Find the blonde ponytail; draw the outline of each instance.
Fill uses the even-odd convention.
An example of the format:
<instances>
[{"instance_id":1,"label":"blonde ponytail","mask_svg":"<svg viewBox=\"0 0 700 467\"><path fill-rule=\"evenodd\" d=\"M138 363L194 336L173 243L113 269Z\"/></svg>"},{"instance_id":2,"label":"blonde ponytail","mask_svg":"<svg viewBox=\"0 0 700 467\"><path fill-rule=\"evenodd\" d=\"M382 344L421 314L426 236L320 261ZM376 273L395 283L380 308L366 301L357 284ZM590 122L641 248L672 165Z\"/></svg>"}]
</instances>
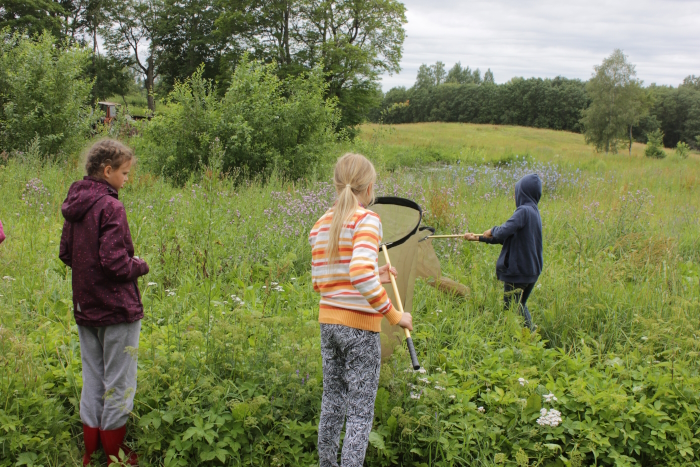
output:
<instances>
[{"instance_id":1,"label":"blonde ponytail","mask_svg":"<svg viewBox=\"0 0 700 467\"><path fill-rule=\"evenodd\" d=\"M328 255L330 265L336 262L340 259L340 237L343 226L351 219L360 202L366 206L373 202L374 198L373 186L376 179L376 172L371 162L360 154L347 153L337 161L334 171L334 183L337 194L337 199L334 207L333 216L329 232Z\"/></svg>"}]
</instances>

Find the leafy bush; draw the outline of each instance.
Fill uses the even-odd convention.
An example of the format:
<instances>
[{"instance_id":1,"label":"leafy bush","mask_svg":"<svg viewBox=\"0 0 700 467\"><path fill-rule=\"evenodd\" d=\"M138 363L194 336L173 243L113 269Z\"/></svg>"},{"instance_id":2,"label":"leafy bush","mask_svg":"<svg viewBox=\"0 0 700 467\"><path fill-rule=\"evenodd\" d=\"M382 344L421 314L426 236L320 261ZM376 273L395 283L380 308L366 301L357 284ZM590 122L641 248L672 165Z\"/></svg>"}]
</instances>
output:
<instances>
[{"instance_id":1,"label":"leafy bush","mask_svg":"<svg viewBox=\"0 0 700 467\"><path fill-rule=\"evenodd\" d=\"M653 158L665 158L666 154L663 150L663 134L660 129L659 129L647 134L648 139L647 144L645 151L645 156Z\"/></svg>"},{"instance_id":2,"label":"leafy bush","mask_svg":"<svg viewBox=\"0 0 700 467\"><path fill-rule=\"evenodd\" d=\"M302 76L279 80L273 66L243 59L233 74L230 85L223 99L216 98L212 83L202 77L202 67L190 78L183 83L176 84L168 99L168 111L151 120L144 132L143 141L136 143L145 149L146 164L153 170L181 183L202 166L208 164L215 146L221 148L221 168L226 172L239 168L253 174L270 174L274 169L293 179L301 178L317 169L322 157L337 137L334 131L340 119L334 100L324 100L327 85L319 69Z\"/></svg>"},{"instance_id":3,"label":"leafy bush","mask_svg":"<svg viewBox=\"0 0 700 467\"><path fill-rule=\"evenodd\" d=\"M57 43L55 39L47 33L34 38L9 33L7 29L0 34L0 148L10 151L25 151L29 143L37 138L40 153L44 155L69 154L80 146L90 131L91 110L88 104L93 82L84 78L84 70L88 63L89 51L83 47Z\"/></svg>"},{"instance_id":4,"label":"leafy bush","mask_svg":"<svg viewBox=\"0 0 700 467\"><path fill-rule=\"evenodd\" d=\"M687 159L689 155L690 151L690 146L684 142L680 141L679 141L676 148L675 152L678 157L682 159Z\"/></svg>"}]
</instances>

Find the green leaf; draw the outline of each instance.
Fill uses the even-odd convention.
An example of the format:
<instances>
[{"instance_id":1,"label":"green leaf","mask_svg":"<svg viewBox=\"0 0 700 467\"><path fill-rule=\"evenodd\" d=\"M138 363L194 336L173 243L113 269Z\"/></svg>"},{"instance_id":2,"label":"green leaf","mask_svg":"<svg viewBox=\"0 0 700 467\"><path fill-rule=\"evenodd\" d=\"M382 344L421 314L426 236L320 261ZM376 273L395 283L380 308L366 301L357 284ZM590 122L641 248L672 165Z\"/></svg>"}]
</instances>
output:
<instances>
[{"instance_id":1,"label":"green leaf","mask_svg":"<svg viewBox=\"0 0 700 467\"><path fill-rule=\"evenodd\" d=\"M385 449L385 445L383 437L378 433L375 431L371 431L369 436L369 440L370 444L380 451L384 451Z\"/></svg>"},{"instance_id":2,"label":"green leaf","mask_svg":"<svg viewBox=\"0 0 700 467\"><path fill-rule=\"evenodd\" d=\"M540 395L533 393L527 398L527 402L524 411L525 415L529 415L540 411L542 407L542 399Z\"/></svg>"}]
</instances>

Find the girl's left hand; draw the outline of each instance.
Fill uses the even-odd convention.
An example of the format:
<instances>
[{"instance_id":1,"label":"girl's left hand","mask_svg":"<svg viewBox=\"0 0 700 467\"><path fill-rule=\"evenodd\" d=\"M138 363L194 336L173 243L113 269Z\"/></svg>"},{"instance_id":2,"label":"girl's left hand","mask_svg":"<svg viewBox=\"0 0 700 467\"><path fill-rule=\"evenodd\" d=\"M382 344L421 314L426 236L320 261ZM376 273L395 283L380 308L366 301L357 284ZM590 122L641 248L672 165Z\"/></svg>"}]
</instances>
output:
<instances>
[{"instance_id":1,"label":"girl's left hand","mask_svg":"<svg viewBox=\"0 0 700 467\"><path fill-rule=\"evenodd\" d=\"M397 275L397 270L393 267L392 266L389 270L389 265L385 265L378 268L379 276L380 281L382 284L391 282L390 276L389 275L389 271L395 278Z\"/></svg>"}]
</instances>

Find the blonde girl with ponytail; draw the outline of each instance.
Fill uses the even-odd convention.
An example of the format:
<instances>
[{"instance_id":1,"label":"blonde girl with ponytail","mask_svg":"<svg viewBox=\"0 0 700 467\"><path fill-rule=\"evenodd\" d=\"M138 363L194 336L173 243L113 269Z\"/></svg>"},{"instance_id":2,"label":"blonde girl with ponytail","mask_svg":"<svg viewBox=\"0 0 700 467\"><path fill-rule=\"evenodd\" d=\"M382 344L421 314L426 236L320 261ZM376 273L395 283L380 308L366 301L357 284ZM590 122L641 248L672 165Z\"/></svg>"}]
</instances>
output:
<instances>
[{"instance_id":1,"label":"blonde girl with ponytail","mask_svg":"<svg viewBox=\"0 0 700 467\"><path fill-rule=\"evenodd\" d=\"M408 313L400 313L395 309L381 284L390 282L389 274L396 274L395 270L387 267L377 268L378 251L382 238L382 227L380 217L368 208L373 201L376 172L371 162L362 155L347 153L337 161L334 171L334 183L337 195L336 203L315 224L309 236L312 252L312 279L314 290L321 294L319 315L323 369L323 393L318 440L318 450L321 467L337 467L340 433L345 422L346 426L340 465L344 467L362 467L372 425L381 363L380 337L381 321L385 316L390 323L412 330L412 316Z\"/></svg>"}]
</instances>

